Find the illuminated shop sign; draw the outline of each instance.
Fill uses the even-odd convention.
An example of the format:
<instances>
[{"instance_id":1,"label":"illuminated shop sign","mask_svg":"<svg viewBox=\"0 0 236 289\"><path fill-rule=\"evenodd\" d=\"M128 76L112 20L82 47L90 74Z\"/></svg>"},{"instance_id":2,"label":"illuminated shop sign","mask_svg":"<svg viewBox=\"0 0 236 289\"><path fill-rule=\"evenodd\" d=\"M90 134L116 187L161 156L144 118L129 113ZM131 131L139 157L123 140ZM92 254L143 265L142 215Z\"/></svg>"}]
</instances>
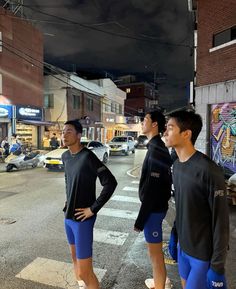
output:
<instances>
[{"instance_id":1,"label":"illuminated shop sign","mask_svg":"<svg viewBox=\"0 0 236 289\"><path fill-rule=\"evenodd\" d=\"M106 118L106 122L114 123L115 119L113 118Z\"/></svg>"},{"instance_id":2,"label":"illuminated shop sign","mask_svg":"<svg viewBox=\"0 0 236 289\"><path fill-rule=\"evenodd\" d=\"M40 108L32 107L16 106L16 117L17 119L28 120L42 120L42 109Z\"/></svg>"},{"instance_id":3,"label":"illuminated shop sign","mask_svg":"<svg viewBox=\"0 0 236 289\"><path fill-rule=\"evenodd\" d=\"M0 118L12 118L12 106L8 105L0 105Z\"/></svg>"}]
</instances>

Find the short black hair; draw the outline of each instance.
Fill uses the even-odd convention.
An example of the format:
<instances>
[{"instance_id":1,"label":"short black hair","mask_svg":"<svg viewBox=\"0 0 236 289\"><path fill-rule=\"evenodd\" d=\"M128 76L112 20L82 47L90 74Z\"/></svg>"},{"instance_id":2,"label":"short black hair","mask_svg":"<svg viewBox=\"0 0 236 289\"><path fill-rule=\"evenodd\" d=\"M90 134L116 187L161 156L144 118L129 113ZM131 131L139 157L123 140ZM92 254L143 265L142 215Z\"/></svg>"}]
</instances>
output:
<instances>
[{"instance_id":1,"label":"short black hair","mask_svg":"<svg viewBox=\"0 0 236 289\"><path fill-rule=\"evenodd\" d=\"M180 128L180 132L182 132L186 130L191 130L192 134L191 140L193 145L194 145L200 132L201 132L202 126L203 125L201 116L193 111L180 110L172 113L169 116L169 118L174 118L177 123L178 127Z\"/></svg>"},{"instance_id":2,"label":"short black hair","mask_svg":"<svg viewBox=\"0 0 236 289\"><path fill-rule=\"evenodd\" d=\"M74 127L77 132L78 133L82 133L83 128L79 120L80 119L75 119L73 120L69 120L64 123L64 125L70 125L74 126Z\"/></svg>"},{"instance_id":3,"label":"short black hair","mask_svg":"<svg viewBox=\"0 0 236 289\"><path fill-rule=\"evenodd\" d=\"M159 133L163 133L165 130L166 121L165 117L162 112L161 112L158 110L152 110L154 111L149 111L145 113L148 114L149 114L152 121L153 122L157 122L158 124L158 129Z\"/></svg>"}]
</instances>

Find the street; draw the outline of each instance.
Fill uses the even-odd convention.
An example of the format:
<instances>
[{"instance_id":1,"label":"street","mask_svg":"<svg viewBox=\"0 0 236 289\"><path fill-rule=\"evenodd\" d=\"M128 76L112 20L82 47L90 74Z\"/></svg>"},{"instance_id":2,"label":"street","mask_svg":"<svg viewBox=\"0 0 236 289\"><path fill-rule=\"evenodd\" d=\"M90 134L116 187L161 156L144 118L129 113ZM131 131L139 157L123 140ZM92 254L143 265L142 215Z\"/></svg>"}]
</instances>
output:
<instances>
[{"instance_id":1,"label":"street","mask_svg":"<svg viewBox=\"0 0 236 289\"><path fill-rule=\"evenodd\" d=\"M38 168L7 173L1 173L1 191L0 216L1 220L0 229L1 241L0 239L1 264L0 289L28 288L32 289L41 288L66 288L71 289L76 287L71 262L69 250L64 232L62 207L64 203L64 172L51 172L44 168ZM112 198L99 213L96 222L94 236L94 267L104 289L115 288L122 280L117 280L120 271L124 266L124 260L127 264L127 255L132 259L134 253L131 249L137 239L138 234L132 230L139 206L139 202L137 194L138 180L127 175L128 171L137 165L138 159L143 157L145 150L138 150L135 155L123 156L111 156L108 166L116 177L118 181L118 186ZM138 283L140 288L146 288L143 282L146 277L137 273L137 267L146 268L150 264L145 260L138 260L140 264L133 264L134 273L128 272L132 278L133 285ZM98 181L98 194L100 186ZM121 288L127 288L126 284ZM140 253L136 252L138 258ZM142 235L141 240L144 246Z\"/></svg>"},{"instance_id":2,"label":"street","mask_svg":"<svg viewBox=\"0 0 236 289\"><path fill-rule=\"evenodd\" d=\"M0 289L41 289L58 288L73 289L78 288L75 282L69 250L64 231L64 218L62 210L65 198L64 193L64 172L51 172L44 168L37 168L7 173L3 171L0 175L0 264L1 269L0 284ZM105 206L100 210L95 224L93 254L95 271L100 281L102 289L110 289L145 288L144 280L152 276L151 268L144 240L143 233L138 234L133 229L134 222L139 208L138 191L138 177L132 177L132 172L141 164L146 151L141 149L128 156L111 156L107 165L118 180L118 186L112 197ZM173 289L181 289L176 264L167 263L167 272L174 286ZM235 279L233 272L235 268L231 264L235 264L233 254L236 245L232 245L228 264L229 280L232 285L228 289L234 289ZM169 238L170 226L169 221L173 219L171 213L173 205L170 201L170 208L167 216L163 224L163 238L166 242ZM98 180L97 194L101 188ZM236 221L234 216L232 223ZM231 240L235 240L235 235Z\"/></svg>"}]
</instances>

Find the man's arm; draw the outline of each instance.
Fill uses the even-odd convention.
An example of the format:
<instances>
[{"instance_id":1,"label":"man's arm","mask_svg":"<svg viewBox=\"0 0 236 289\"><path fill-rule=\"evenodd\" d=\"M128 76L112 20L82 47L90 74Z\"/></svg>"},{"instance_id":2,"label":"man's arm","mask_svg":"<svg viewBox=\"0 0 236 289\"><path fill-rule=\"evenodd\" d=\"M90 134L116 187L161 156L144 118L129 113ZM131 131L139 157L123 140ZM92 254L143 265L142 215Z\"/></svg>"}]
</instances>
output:
<instances>
[{"instance_id":1,"label":"man's arm","mask_svg":"<svg viewBox=\"0 0 236 289\"><path fill-rule=\"evenodd\" d=\"M102 186L103 186L102 190L99 196L94 203L90 208L92 213L97 213L110 198L113 193L114 192L117 185L117 182L115 178L109 169L94 155L93 162L93 166L96 167L98 177Z\"/></svg>"},{"instance_id":2,"label":"man's arm","mask_svg":"<svg viewBox=\"0 0 236 289\"><path fill-rule=\"evenodd\" d=\"M213 247L213 251L211 261L211 265L210 265L213 270L219 274L224 274L224 268L226 257L229 241L229 217L227 199L226 194L225 183L223 174L220 168L216 166L214 166L209 173L209 197L208 201L212 212L212 221Z\"/></svg>"}]
</instances>

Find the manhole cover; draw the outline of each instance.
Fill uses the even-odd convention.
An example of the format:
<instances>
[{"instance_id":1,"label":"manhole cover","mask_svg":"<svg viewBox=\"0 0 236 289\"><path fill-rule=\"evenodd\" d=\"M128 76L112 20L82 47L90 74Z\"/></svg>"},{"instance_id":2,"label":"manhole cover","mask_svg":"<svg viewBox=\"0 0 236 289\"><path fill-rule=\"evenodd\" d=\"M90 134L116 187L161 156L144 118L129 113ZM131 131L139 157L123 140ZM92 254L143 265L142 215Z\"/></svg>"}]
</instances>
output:
<instances>
[{"instance_id":1,"label":"manhole cover","mask_svg":"<svg viewBox=\"0 0 236 289\"><path fill-rule=\"evenodd\" d=\"M4 225L12 224L16 222L16 220L12 218L0 218L0 224L6 224Z\"/></svg>"}]
</instances>

